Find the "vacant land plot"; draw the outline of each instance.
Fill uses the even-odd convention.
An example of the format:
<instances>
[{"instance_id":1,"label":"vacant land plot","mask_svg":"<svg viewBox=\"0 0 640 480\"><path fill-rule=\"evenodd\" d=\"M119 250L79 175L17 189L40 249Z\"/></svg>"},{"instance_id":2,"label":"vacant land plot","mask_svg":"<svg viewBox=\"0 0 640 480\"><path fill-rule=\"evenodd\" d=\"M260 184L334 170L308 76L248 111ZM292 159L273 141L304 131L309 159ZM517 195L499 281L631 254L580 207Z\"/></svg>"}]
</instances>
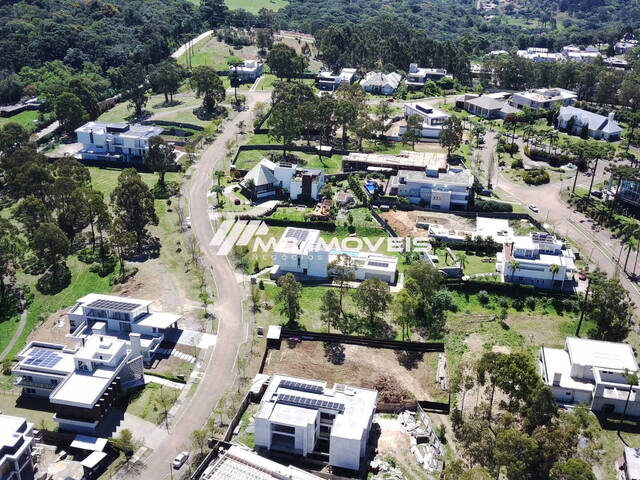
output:
<instances>
[{"instance_id":1,"label":"vacant land plot","mask_svg":"<svg viewBox=\"0 0 640 480\"><path fill-rule=\"evenodd\" d=\"M33 131L37 123L38 117L38 111L25 111L11 117L6 118L2 117L0 119L0 126L10 122L19 124L25 128L29 132Z\"/></svg>"},{"instance_id":2,"label":"vacant land plot","mask_svg":"<svg viewBox=\"0 0 640 480\"><path fill-rule=\"evenodd\" d=\"M276 11L288 5L288 0L225 0L225 4L229 7L230 10L235 10L242 9L254 14L258 14L260 10L264 8L270 10Z\"/></svg>"},{"instance_id":3,"label":"vacant land plot","mask_svg":"<svg viewBox=\"0 0 640 480\"><path fill-rule=\"evenodd\" d=\"M212 67L217 70L228 70L227 60L231 57L236 57L247 60L254 59L259 59L258 50L255 45L240 47L233 47L219 40L214 36L212 36L196 44L193 48L193 54L191 58L191 64L193 68L200 65L206 65ZM186 65L186 55L182 55L177 61L183 65ZM251 3L251 0L246 1Z\"/></svg>"},{"instance_id":4,"label":"vacant land plot","mask_svg":"<svg viewBox=\"0 0 640 480\"><path fill-rule=\"evenodd\" d=\"M289 343L283 342L281 349L271 351L264 373L272 374L279 373L326 381L330 384L340 383L368 388L377 388L379 377L391 377L408 393L409 397L420 400L434 399L438 401L446 401L448 396L435 381L437 366L437 353L417 355L386 349L377 349L359 346L337 344L331 350L321 342L307 341Z\"/></svg>"},{"instance_id":5,"label":"vacant land plot","mask_svg":"<svg viewBox=\"0 0 640 480\"><path fill-rule=\"evenodd\" d=\"M144 110L150 114L148 119L179 122L202 126L207 126L210 122L205 120L201 120L193 114L193 110L202 105L202 99L196 97L194 92L187 92L174 95L174 102L169 104L164 103L164 95L155 95L151 97ZM113 107L102 114L98 119L99 121L110 122L121 122L130 120L135 112L129 108L128 102L120 102Z\"/></svg>"},{"instance_id":6,"label":"vacant land plot","mask_svg":"<svg viewBox=\"0 0 640 480\"><path fill-rule=\"evenodd\" d=\"M135 415L143 419L156 424L160 424L165 419L165 413L169 411L177 399L180 390L178 390L154 383L147 383L144 388L131 395L127 409L127 413Z\"/></svg>"},{"instance_id":7,"label":"vacant land plot","mask_svg":"<svg viewBox=\"0 0 640 480\"><path fill-rule=\"evenodd\" d=\"M427 235L426 229L416 227L416 222L431 225L436 224L453 231L474 231L476 227L475 219L461 216L451 213L428 212L416 211L390 211L381 213L381 215L401 237L412 236L418 237Z\"/></svg>"},{"instance_id":8,"label":"vacant land plot","mask_svg":"<svg viewBox=\"0 0 640 480\"><path fill-rule=\"evenodd\" d=\"M342 155L334 155L330 157L326 157L308 153L294 152L293 154L299 159L302 165L308 168L314 168L323 169L326 174L330 174L340 172L342 168ZM248 150L239 152L235 165L238 170L249 170L264 158L270 158L279 156L283 153L281 151L263 150Z\"/></svg>"}]
</instances>

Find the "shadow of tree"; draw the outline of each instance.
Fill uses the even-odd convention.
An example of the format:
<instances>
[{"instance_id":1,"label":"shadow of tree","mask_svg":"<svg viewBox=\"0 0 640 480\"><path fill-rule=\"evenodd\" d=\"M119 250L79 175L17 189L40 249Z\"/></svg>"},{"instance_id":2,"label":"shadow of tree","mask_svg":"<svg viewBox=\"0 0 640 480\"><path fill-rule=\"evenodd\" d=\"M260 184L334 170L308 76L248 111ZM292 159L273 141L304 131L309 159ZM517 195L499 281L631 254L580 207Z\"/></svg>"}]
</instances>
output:
<instances>
[{"instance_id":1,"label":"shadow of tree","mask_svg":"<svg viewBox=\"0 0 640 480\"><path fill-rule=\"evenodd\" d=\"M399 351L395 351L395 353L398 363L408 370L412 370L418 367L419 363L423 361L424 356L424 352L404 351Z\"/></svg>"}]
</instances>

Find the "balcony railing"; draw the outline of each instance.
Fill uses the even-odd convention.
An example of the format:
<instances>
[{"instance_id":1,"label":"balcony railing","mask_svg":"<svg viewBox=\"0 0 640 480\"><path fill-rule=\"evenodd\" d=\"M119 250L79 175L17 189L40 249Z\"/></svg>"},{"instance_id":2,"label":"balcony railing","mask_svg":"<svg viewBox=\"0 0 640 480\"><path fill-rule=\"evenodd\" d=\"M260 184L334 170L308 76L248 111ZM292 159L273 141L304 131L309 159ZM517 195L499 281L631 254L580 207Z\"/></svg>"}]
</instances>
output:
<instances>
[{"instance_id":1,"label":"balcony railing","mask_svg":"<svg viewBox=\"0 0 640 480\"><path fill-rule=\"evenodd\" d=\"M60 384L52 384L42 383L24 379L24 377L19 377L14 380L14 385L21 387L28 387L52 390Z\"/></svg>"}]
</instances>

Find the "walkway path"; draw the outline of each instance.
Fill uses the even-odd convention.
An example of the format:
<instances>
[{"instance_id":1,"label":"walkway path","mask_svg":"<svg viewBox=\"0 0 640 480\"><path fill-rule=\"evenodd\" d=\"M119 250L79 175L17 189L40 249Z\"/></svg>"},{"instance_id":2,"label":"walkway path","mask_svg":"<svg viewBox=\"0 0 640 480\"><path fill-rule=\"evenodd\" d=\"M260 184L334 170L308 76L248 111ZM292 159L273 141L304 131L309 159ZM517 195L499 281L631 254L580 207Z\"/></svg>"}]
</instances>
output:
<instances>
[{"instance_id":1,"label":"walkway path","mask_svg":"<svg viewBox=\"0 0 640 480\"><path fill-rule=\"evenodd\" d=\"M194 45L206 38L212 35L213 31L210 30L203 33L196 37L192 40L180 46L171 56L172 58L177 59L185 53L189 45Z\"/></svg>"},{"instance_id":2,"label":"walkway path","mask_svg":"<svg viewBox=\"0 0 640 480\"><path fill-rule=\"evenodd\" d=\"M18 340L26 324L28 310L25 308L21 315L21 317L17 328L12 338L7 346L1 354L0 352L0 361L4 360L4 359L11 351L14 346Z\"/></svg>"}]
</instances>

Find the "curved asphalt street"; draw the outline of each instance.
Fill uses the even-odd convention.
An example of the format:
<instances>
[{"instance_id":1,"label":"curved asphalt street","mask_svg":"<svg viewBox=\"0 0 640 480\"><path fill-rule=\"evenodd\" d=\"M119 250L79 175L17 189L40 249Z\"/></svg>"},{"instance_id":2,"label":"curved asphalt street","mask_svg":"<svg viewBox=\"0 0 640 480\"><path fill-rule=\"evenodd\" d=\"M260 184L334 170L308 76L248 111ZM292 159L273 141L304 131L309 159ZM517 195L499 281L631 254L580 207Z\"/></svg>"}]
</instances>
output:
<instances>
[{"instance_id":1,"label":"curved asphalt street","mask_svg":"<svg viewBox=\"0 0 640 480\"><path fill-rule=\"evenodd\" d=\"M635 282L631 281L622 270L626 254L626 248L622 257L622 266L617 267L617 262L622 246L620 241L611 236L611 232L606 229L594 229L595 223L589 218L567 205L561 198L561 191L573 187L573 175L570 179L539 186L530 186L514 183L498 172L497 177L494 173L494 187L507 194L510 200L518 202L526 207L530 204L535 204L539 210L538 214L528 212L542 223L551 224L558 235L571 239L580 248L582 255L591 259L590 263L596 265L611 277L617 274L623 285L628 291L635 304L636 315L640 317L640 290ZM486 145L480 151L486 171L489 156L497 144L495 134L486 135ZM609 176L605 171L606 162L600 160L593 186L601 182L608 181ZM588 189L591 178L581 173L578 177L577 185ZM635 254L631 254L628 270L632 270Z\"/></svg>"},{"instance_id":2,"label":"curved asphalt street","mask_svg":"<svg viewBox=\"0 0 640 480\"><path fill-rule=\"evenodd\" d=\"M246 293L237 281L233 269L225 256L218 256L209 245L214 233L209 214L208 193L212 185L212 172L222 168L225 156L225 143L235 138L240 121L251 126L251 110L258 101L268 101L271 93L259 92L248 94L243 92L247 100L247 109L222 125L222 132L206 150L192 172L190 183L187 187L187 197L193 232L202 250L203 263L211 270L217 288L215 312L219 322L217 340L194 396L184 403L172 421L169 434L166 439L145 461L145 467L136 472L129 472L128 479L162 480L170 477L170 463L180 450L190 450L190 436L193 431L203 427L220 397L232 386L236 375L235 371L236 357L240 345L248 339L247 323L243 316L242 302ZM185 466L178 474L184 475Z\"/></svg>"}]
</instances>

